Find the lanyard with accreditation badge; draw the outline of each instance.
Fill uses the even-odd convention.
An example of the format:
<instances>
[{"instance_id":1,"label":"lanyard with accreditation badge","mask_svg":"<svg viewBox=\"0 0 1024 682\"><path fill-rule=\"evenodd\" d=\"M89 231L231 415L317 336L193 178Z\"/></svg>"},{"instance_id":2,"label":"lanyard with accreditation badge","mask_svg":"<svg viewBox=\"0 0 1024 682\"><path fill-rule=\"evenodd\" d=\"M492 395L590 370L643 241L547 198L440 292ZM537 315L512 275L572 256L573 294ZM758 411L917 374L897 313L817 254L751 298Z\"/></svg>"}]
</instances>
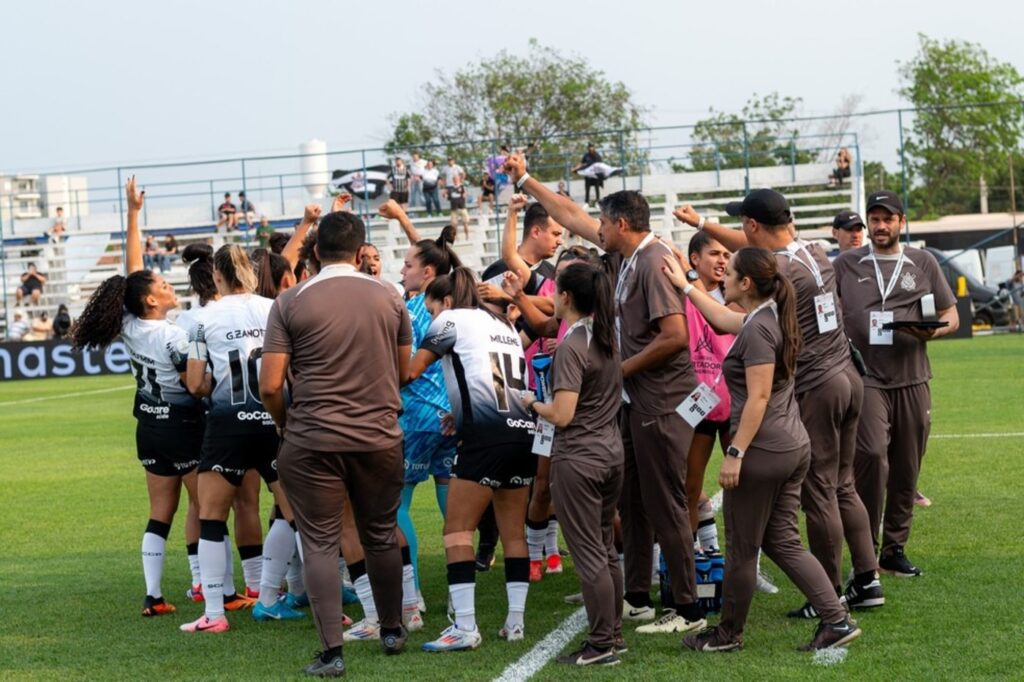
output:
<instances>
[{"instance_id":1,"label":"lanyard with accreditation badge","mask_svg":"<svg viewBox=\"0 0 1024 682\"><path fill-rule=\"evenodd\" d=\"M622 348L621 339L621 308L625 300L627 292L626 279L635 267L639 254L657 238L651 231L640 243L620 270L615 289L616 311L615 322L616 338L620 349ZM624 403L629 404L631 401L624 386L621 396Z\"/></svg>"},{"instance_id":2,"label":"lanyard with accreditation badge","mask_svg":"<svg viewBox=\"0 0 1024 682\"><path fill-rule=\"evenodd\" d=\"M723 362L723 369L719 372L711 386L702 382L681 402L676 411L690 426L695 428L717 406L721 399L714 390L723 378L724 368ZM745 317L742 324L746 326L754 317L758 313L765 308L771 308L777 319L778 315L776 301L769 299L757 307ZM728 356L739 337L737 335L724 356Z\"/></svg>"},{"instance_id":3,"label":"lanyard with accreditation badge","mask_svg":"<svg viewBox=\"0 0 1024 682\"><path fill-rule=\"evenodd\" d=\"M881 299L881 311L869 311L869 345L893 345L893 331L889 329L884 329L883 326L894 321L894 312L885 310L886 300L893 291L898 280L905 260L905 253L902 246L893 273L887 285L885 282L873 247L869 247L871 252L871 258L875 271L876 281Z\"/></svg>"},{"instance_id":4,"label":"lanyard with accreditation badge","mask_svg":"<svg viewBox=\"0 0 1024 682\"><path fill-rule=\"evenodd\" d=\"M819 266L802 240L795 240L786 246L785 253L791 260L800 264L811 273L820 292L814 299L815 310L819 334L824 334L838 329L838 320L836 310L836 301L833 293L825 291L823 280ZM806 261L799 256L806 256Z\"/></svg>"}]
</instances>

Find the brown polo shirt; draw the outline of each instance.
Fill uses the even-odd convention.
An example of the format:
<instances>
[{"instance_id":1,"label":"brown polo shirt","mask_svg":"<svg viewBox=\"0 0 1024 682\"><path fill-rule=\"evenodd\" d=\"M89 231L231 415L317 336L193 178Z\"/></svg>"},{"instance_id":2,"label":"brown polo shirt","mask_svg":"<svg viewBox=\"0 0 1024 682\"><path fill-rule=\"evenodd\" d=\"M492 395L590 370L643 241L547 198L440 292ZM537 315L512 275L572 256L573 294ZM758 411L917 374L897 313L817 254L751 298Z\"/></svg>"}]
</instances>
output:
<instances>
[{"instance_id":1,"label":"brown polo shirt","mask_svg":"<svg viewBox=\"0 0 1024 682\"><path fill-rule=\"evenodd\" d=\"M794 288L796 296L796 312L803 343L797 360L796 381L797 394L813 389L844 369L851 360L842 317L834 270L823 249L818 244L805 244L805 250L794 253L783 251L775 253L780 272L789 279ZM824 293L833 293L838 323L837 329L821 334L819 330L815 298ZM807 259L810 254L821 276L823 286L819 287Z\"/></svg>"},{"instance_id":2,"label":"brown polo shirt","mask_svg":"<svg viewBox=\"0 0 1024 682\"><path fill-rule=\"evenodd\" d=\"M766 307L749 316L723 363L723 375L731 396L730 430L734 436L737 431L742 413L749 395L746 378L746 367L769 364L775 367L771 392L762 422L750 446L774 452L788 452L806 445L809 441L795 398L793 377L782 379L783 338L781 328L772 308Z\"/></svg>"},{"instance_id":3,"label":"brown polo shirt","mask_svg":"<svg viewBox=\"0 0 1024 682\"><path fill-rule=\"evenodd\" d=\"M659 332L659 320L670 315L685 315L685 308L681 293L673 286L662 270L665 256L674 256L668 246L653 238L639 253L631 266L625 258L616 285L616 310L620 328L621 359L625 360L639 353L655 339ZM660 366L625 379L624 384L632 409L640 413L653 416L672 413L697 384L687 346Z\"/></svg>"},{"instance_id":4,"label":"brown polo shirt","mask_svg":"<svg viewBox=\"0 0 1024 682\"><path fill-rule=\"evenodd\" d=\"M622 384L622 372L619 354L605 355L593 341L588 342L588 330L582 325L576 327L562 339L555 352L552 371L552 392L567 391L579 394L574 417L566 427L557 430L552 447L552 460L573 460L604 467L620 466L624 460L624 451L618 424L619 409Z\"/></svg>"},{"instance_id":5,"label":"brown polo shirt","mask_svg":"<svg viewBox=\"0 0 1024 682\"><path fill-rule=\"evenodd\" d=\"M904 332L893 332L893 345L869 345L870 312L883 310L881 296L870 245L843 253L833 263L842 304L846 332L863 355L868 372L864 379L865 386L880 388L898 388L927 382L932 377L927 352L927 343ZM936 312L955 306L956 300L936 260L929 252L911 247L904 247L904 262L893 289L886 299L884 309L892 312L894 321L923 319L920 301L925 294L934 294ZM884 286L888 285L897 266L898 255L876 255Z\"/></svg>"},{"instance_id":6,"label":"brown polo shirt","mask_svg":"<svg viewBox=\"0 0 1024 682\"><path fill-rule=\"evenodd\" d=\"M288 290L275 301L268 320L263 353L290 353L291 403L288 409L285 440L304 449L340 452L367 452L387 449L401 442L398 414L401 408L398 373L398 347L412 345L412 330L406 308L393 286L358 272L348 264L326 266L319 275Z\"/></svg>"}]
</instances>

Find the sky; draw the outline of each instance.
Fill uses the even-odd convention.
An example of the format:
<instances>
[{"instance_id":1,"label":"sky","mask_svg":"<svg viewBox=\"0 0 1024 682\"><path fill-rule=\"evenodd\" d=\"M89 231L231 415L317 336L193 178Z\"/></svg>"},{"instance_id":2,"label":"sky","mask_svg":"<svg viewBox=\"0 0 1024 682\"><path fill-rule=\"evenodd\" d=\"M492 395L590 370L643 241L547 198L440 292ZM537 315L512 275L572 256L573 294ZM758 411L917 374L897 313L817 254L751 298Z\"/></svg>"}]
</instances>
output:
<instances>
[{"instance_id":1,"label":"sky","mask_svg":"<svg viewBox=\"0 0 1024 682\"><path fill-rule=\"evenodd\" d=\"M1024 70L1024 44L1019 35L1024 5L1004 1L850 2L743 0L703 3L668 0L460 3L222 0L145 2L18 0L5 4L0 30L5 66L0 112L0 172L70 169L123 163L297 152L299 144L314 137L326 140L330 150L380 146L389 136L389 115L418 106L420 86L440 70L451 72L502 50L524 55L531 39L583 57L613 80L626 83L654 126L696 122L709 109L737 113L753 93L777 92L803 98L802 115L833 114L845 95L860 95L860 111L899 107L897 62L912 59L918 48L917 34L979 42L992 56ZM894 124L892 117L863 122L864 142L892 151Z\"/></svg>"}]
</instances>

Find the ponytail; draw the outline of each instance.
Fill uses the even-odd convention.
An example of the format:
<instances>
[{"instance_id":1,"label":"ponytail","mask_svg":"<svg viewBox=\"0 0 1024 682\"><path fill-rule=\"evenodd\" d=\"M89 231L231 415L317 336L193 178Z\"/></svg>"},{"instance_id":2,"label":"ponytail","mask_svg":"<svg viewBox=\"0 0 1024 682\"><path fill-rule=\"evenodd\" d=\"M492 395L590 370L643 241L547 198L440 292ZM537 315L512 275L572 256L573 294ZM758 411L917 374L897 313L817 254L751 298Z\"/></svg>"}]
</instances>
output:
<instances>
[{"instance_id":1,"label":"ponytail","mask_svg":"<svg viewBox=\"0 0 1024 682\"><path fill-rule=\"evenodd\" d=\"M201 243L196 243L186 246L181 255L182 260L188 267L188 274L191 290L198 296L200 306L204 306L210 301L216 298L218 292L213 277L213 248L209 244Z\"/></svg>"},{"instance_id":2,"label":"ponytail","mask_svg":"<svg viewBox=\"0 0 1024 682\"><path fill-rule=\"evenodd\" d=\"M416 249L416 257L422 267L430 266L434 268L435 276L446 275L454 269L462 267L461 261L451 246L454 242L457 229L449 223L442 231L438 238L434 240L421 240L415 243Z\"/></svg>"},{"instance_id":3,"label":"ponytail","mask_svg":"<svg viewBox=\"0 0 1024 682\"><path fill-rule=\"evenodd\" d=\"M249 258L241 247L233 244L223 246L215 253L214 262L216 269L220 273L232 290L241 289L248 293L254 292L257 286L257 278Z\"/></svg>"},{"instance_id":4,"label":"ponytail","mask_svg":"<svg viewBox=\"0 0 1024 682\"><path fill-rule=\"evenodd\" d=\"M482 307L482 303L477 290L477 282L474 273L468 268L461 266L454 269L450 274L437 277L430 282L425 291L426 296L435 301L443 301L445 297L452 297L452 308L466 308L473 309Z\"/></svg>"},{"instance_id":5,"label":"ponytail","mask_svg":"<svg viewBox=\"0 0 1024 682\"><path fill-rule=\"evenodd\" d=\"M146 269L131 273L127 276L115 275L103 281L94 291L81 315L77 319L70 332L72 342L74 349L99 348L109 345L121 332L123 315L125 310L137 317L142 317L146 311L145 299L154 280L152 273Z\"/></svg>"},{"instance_id":6,"label":"ponytail","mask_svg":"<svg viewBox=\"0 0 1024 682\"><path fill-rule=\"evenodd\" d=\"M569 294L572 300L572 306L580 315L593 317L593 335L592 340L605 355L610 357L614 354L615 344L615 323L612 288L609 277L597 267L584 263L570 263L557 278L558 291Z\"/></svg>"},{"instance_id":7,"label":"ponytail","mask_svg":"<svg viewBox=\"0 0 1024 682\"><path fill-rule=\"evenodd\" d=\"M263 252L258 269L258 283L255 291L258 295L268 298L275 299L281 292L282 280L291 270L288 260L284 257L268 249Z\"/></svg>"},{"instance_id":8,"label":"ponytail","mask_svg":"<svg viewBox=\"0 0 1024 682\"><path fill-rule=\"evenodd\" d=\"M790 281L779 272L775 256L765 249L756 247L744 247L737 251L733 260L733 268L738 276L750 278L759 297L772 299L776 302L778 318L783 337L782 358L782 379L788 379L795 375L796 361L802 345L802 338L797 321L795 292Z\"/></svg>"}]
</instances>

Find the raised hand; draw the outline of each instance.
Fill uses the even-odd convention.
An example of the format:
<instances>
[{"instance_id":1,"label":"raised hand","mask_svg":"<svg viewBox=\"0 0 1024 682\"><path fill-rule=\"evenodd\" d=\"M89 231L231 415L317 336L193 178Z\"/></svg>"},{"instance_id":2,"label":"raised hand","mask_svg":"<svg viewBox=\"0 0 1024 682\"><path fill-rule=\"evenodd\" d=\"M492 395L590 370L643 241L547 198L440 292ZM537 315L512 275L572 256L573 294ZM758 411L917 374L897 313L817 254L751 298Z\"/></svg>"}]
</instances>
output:
<instances>
[{"instance_id":1,"label":"raised hand","mask_svg":"<svg viewBox=\"0 0 1024 682\"><path fill-rule=\"evenodd\" d=\"M378 213L383 217L387 219L400 219L406 213L396 201L389 199L378 208Z\"/></svg>"},{"instance_id":2,"label":"raised hand","mask_svg":"<svg viewBox=\"0 0 1024 682\"><path fill-rule=\"evenodd\" d=\"M521 279L515 272L510 270L505 272L502 284L502 289L509 297L514 298L522 292L523 288L523 284Z\"/></svg>"},{"instance_id":3,"label":"raised hand","mask_svg":"<svg viewBox=\"0 0 1024 682\"><path fill-rule=\"evenodd\" d=\"M348 203L352 201L352 195L346 192L344 192L335 196L331 208L331 212L335 212L344 210Z\"/></svg>"},{"instance_id":4,"label":"raised hand","mask_svg":"<svg viewBox=\"0 0 1024 682\"><path fill-rule=\"evenodd\" d=\"M133 175L128 178L126 185L126 197L129 211L139 211L143 207L145 195L145 190L137 191L136 177Z\"/></svg>"},{"instance_id":5,"label":"raised hand","mask_svg":"<svg viewBox=\"0 0 1024 682\"><path fill-rule=\"evenodd\" d=\"M308 223L316 223L321 218L322 209L319 204L314 203L306 205L304 211L303 222Z\"/></svg>"},{"instance_id":6,"label":"raised hand","mask_svg":"<svg viewBox=\"0 0 1024 682\"><path fill-rule=\"evenodd\" d=\"M526 173L526 162L524 156L520 153L512 153L507 156L503 168L505 172L509 175L513 183L518 182L521 177Z\"/></svg>"},{"instance_id":7,"label":"raised hand","mask_svg":"<svg viewBox=\"0 0 1024 682\"><path fill-rule=\"evenodd\" d=\"M699 224L700 216L691 204L685 204L675 209L673 213L674 217L681 222L695 228Z\"/></svg>"},{"instance_id":8,"label":"raised hand","mask_svg":"<svg viewBox=\"0 0 1024 682\"><path fill-rule=\"evenodd\" d=\"M508 210L517 212L522 210L527 204L529 199L527 195L519 193L515 193L510 197L508 205Z\"/></svg>"}]
</instances>

